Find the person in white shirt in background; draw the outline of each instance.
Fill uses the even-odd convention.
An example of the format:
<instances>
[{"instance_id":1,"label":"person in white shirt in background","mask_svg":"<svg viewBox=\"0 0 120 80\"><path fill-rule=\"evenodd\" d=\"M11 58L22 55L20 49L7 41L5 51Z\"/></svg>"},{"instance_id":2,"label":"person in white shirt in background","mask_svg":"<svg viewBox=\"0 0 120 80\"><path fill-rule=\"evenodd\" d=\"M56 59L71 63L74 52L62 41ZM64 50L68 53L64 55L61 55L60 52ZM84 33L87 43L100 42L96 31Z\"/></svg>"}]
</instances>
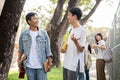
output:
<instances>
[{"instance_id":1,"label":"person in white shirt in background","mask_svg":"<svg viewBox=\"0 0 120 80\"><path fill-rule=\"evenodd\" d=\"M64 53L65 53L64 63L63 68L63 80L84 80L84 50L86 43L86 31L82 25L80 24L79 20L80 20L82 16L82 11L78 8L76 7L69 10L68 18L69 22L72 26L72 29L69 35L68 42L68 46L66 51L65 51L61 49L61 52Z\"/></svg>"},{"instance_id":2,"label":"person in white shirt in background","mask_svg":"<svg viewBox=\"0 0 120 80\"><path fill-rule=\"evenodd\" d=\"M105 70L104 72L105 66L105 62L103 58L104 56L104 52L106 48L105 44L105 40L104 42L103 37L101 33L97 33L95 37L96 43L97 44L92 44L92 48L96 48L97 50L97 57L96 64L97 76L97 80L106 80L105 75Z\"/></svg>"},{"instance_id":3,"label":"person in white shirt in background","mask_svg":"<svg viewBox=\"0 0 120 80\"><path fill-rule=\"evenodd\" d=\"M85 68L86 80L90 80L89 73L89 71L92 65L92 53L91 44L89 44L87 43L85 50Z\"/></svg>"}]
</instances>

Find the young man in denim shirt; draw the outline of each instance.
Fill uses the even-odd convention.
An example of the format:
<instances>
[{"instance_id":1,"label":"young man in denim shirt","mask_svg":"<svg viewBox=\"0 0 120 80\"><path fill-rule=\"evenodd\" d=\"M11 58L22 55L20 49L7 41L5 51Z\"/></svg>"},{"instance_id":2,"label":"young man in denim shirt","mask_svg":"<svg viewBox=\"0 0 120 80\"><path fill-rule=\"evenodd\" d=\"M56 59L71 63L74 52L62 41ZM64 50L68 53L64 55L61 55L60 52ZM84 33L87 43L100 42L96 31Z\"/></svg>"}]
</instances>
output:
<instances>
[{"instance_id":1,"label":"young man in denim shirt","mask_svg":"<svg viewBox=\"0 0 120 80\"><path fill-rule=\"evenodd\" d=\"M24 63L23 61L25 69L27 76L28 80L46 80L46 73L44 69L44 64L47 60L49 62L48 66L51 66L51 56L52 56L50 47L50 43L49 38L47 32L39 28L38 27L39 19L37 14L33 12L31 12L27 14L26 17L26 21L30 27L28 27L30 28L21 33L19 40L19 44L18 59L19 68L21 64L20 65L20 60L21 60L23 53L27 58L28 59L24 60Z\"/></svg>"}]
</instances>

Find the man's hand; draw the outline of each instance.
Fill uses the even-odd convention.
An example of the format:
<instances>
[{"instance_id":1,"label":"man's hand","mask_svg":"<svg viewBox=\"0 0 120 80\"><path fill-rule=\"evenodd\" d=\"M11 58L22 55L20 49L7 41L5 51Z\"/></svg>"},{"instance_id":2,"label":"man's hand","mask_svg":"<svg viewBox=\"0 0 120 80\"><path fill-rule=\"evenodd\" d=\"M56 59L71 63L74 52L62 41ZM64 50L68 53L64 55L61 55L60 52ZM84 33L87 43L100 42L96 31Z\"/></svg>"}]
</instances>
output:
<instances>
[{"instance_id":1,"label":"man's hand","mask_svg":"<svg viewBox=\"0 0 120 80\"><path fill-rule=\"evenodd\" d=\"M20 60L18 60L18 67L24 66L22 64L27 58L26 54L25 56L24 54Z\"/></svg>"},{"instance_id":2,"label":"man's hand","mask_svg":"<svg viewBox=\"0 0 120 80\"><path fill-rule=\"evenodd\" d=\"M20 73L21 71L21 67L23 66L21 60L19 60L18 62L17 60L18 65L18 69Z\"/></svg>"},{"instance_id":3,"label":"man's hand","mask_svg":"<svg viewBox=\"0 0 120 80\"><path fill-rule=\"evenodd\" d=\"M80 36L77 40L77 37L76 39L73 33L71 36L71 39L75 44L77 48L80 52L83 52L84 48L84 47L79 44L78 40L82 39L81 38Z\"/></svg>"},{"instance_id":4,"label":"man's hand","mask_svg":"<svg viewBox=\"0 0 120 80\"><path fill-rule=\"evenodd\" d=\"M52 65L52 61L51 57L48 57L48 59L45 63L44 61L44 68L45 72L49 72L50 71L53 64Z\"/></svg>"},{"instance_id":5,"label":"man's hand","mask_svg":"<svg viewBox=\"0 0 120 80\"><path fill-rule=\"evenodd\" d=\"M65 50L61 48L61 52L63 53L67 52Z\"/></svg>"},{"instance_id":6,"label":"man's hand","mask_svg":"<svg viewBox=\"0 0 120 80\"><path fill-rule=\"evenodd\" d=\"M18 63L18 67L21 67L22 65L22 63L20 59L17 63Z\"/></svg>"},{"instance_id":7,"label":"man's hand","mask_svg":"<svg viewBox=\"0 0 120 80\"><path fill-rule=\"evenodd\" d=\"M52 58L48 58L48 64L51 68L53 64L52 63L53 59L52 61Z\"/></svg>"},{"instance_id":8,"label":"man's hand","mask_svg":"<svg viewBox=\"0 0 120 80\"><path fill-rule=\"evenodd\" d=\"M79 41L80 38L77 39L77 37L76 39L73 33L71 36L72 41L76 43L78 39Z\"/></svg>"}]
</instances>

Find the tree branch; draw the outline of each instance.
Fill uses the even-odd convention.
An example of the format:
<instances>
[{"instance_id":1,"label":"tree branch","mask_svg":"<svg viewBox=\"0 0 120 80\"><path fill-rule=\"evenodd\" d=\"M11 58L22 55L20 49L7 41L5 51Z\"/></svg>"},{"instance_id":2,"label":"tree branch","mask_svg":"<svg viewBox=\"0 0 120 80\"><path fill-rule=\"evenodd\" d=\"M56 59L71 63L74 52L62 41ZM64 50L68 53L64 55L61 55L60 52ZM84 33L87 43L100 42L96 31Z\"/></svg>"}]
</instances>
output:
<instances>
[{"instance_id":1,"label":"tree branch","mask_svg":"<svg viewBox=\"0 0 120 80\"><path fill-rule=\"evenodd\" d=\"M64 16L62 21L59 25L58 31L59 29L60 31L60 35L58 36L63 37L63 33L64 35L69 25L67 17L68 15L69 10L74 7L79 3L80 3L81 0L69 0L67 9L66 10L66 14ZM62 26L64 27L61 27Z\"/></svg>"},{"instance_id":2,"label":"tree branch","mask_svg":"<svg viewBox=\"0 0 120 80\"><path fill-rule=\"evenodd\" d=\"M54 24L55 25L59 23L61 21L63 9L63 6L66 0L58 0L56 9L55 10L53 17L50 23Z\"/></svg>"},{"instance_id":3,"label":"tree branch","mask_svg":"<svg viewBox=\"0 0 120 80\"><path fill-rule=\"evenodd\" d=\"M87 16L80 20L81 25L82 25L86 24L87 20L91 17L96 10L102 0L96 0L96 3L93 8L88 14Z\"/></svg>"}]
</instances>

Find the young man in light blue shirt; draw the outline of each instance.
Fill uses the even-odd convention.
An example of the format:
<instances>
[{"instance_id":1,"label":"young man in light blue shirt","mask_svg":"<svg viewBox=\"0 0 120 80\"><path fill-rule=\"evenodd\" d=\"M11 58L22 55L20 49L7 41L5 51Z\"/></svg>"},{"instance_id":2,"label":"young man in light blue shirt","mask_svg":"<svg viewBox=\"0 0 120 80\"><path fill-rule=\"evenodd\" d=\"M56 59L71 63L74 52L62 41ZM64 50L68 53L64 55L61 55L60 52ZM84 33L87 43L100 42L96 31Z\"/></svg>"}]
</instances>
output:
<instances>
[{"instance_id":1,"label":"young man in light blue shirt","mask_svg":"<svg viewBox=\"0 0 120 80\"><path fill-rule=\"evenodd\" d=\"M47 32L39 28L38 27L39 19L37 14L33 12L31 12L27 14L26 17L26 21L30 27L28 27L30 28L21 33L19 40L19 44L18 59L19 68L21 64L20 65L20 61L21 59L23 54L28 58L23 62L24 64L25 70L27 75L27 79L30 80L46 80L46 73L44 69L44 64L48 59L49 64L48 64L50 68L51 64L51 56L52 56L50 47L50 43L49 38Z\"/></svg>"}]
</instances>

